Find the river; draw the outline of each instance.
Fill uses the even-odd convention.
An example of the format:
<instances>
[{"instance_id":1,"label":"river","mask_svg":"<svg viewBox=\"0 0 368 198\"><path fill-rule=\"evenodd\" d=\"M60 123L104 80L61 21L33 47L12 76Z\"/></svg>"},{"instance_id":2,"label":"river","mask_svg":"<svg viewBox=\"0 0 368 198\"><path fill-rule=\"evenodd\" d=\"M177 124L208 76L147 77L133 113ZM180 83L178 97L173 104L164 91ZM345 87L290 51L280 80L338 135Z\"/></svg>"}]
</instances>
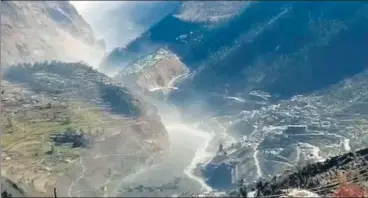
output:
<instances>
[{"instance_id":1,"label":"river","mask_svg":"<svg viewBox=\"0 0 368 198\"><path fill-rule=\"evenodd\" d=\"M122 181L118 194L120 196L138 197L143 196L149 197L156 196L171 196L183 193L194 193L207 192L212 190L201 177L197 176L199 174L194 174L198 163L205 163L209 161L215 153L214 151L208 151L209 145L215 134L210 131L204 131L197 128L195 123L189 123L183 120L182 119L178 110L174 107L166 108L160 107L160 115L163 123L169 134L170 144L169 154L162 163L146 169L130 176L129 176Z\"/></svg>"}]
</instances>

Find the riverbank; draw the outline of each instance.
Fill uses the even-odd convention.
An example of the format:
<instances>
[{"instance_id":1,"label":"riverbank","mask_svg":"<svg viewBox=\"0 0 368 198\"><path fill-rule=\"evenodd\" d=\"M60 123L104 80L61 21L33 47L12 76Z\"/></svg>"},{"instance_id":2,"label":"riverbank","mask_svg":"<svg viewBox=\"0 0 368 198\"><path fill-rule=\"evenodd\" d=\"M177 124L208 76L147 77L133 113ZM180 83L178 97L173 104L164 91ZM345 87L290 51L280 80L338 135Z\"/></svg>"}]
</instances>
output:
<instances>
[{"instance_id":1,"label":"riverbank","mask_svg":"<svg viewBox=\"0 0 368 198\"><path fill-rule=\"evenodd\" d=\"M175 107L167 105L163 106L159 106L159 114L162 118L162 122L169 134L170 142L170 150L168 156L162 163L155 165L123 179L116 195L121 196L172 196L176 194L189 193L201 193L211 191L211 187L207 185L205 180L196 173L197 165L208 163L216 153L211 144L215 136L214 131L205 131L197 127L198 123L189 122L182 119L180 112Z\"/></svg>"}]
</instances>

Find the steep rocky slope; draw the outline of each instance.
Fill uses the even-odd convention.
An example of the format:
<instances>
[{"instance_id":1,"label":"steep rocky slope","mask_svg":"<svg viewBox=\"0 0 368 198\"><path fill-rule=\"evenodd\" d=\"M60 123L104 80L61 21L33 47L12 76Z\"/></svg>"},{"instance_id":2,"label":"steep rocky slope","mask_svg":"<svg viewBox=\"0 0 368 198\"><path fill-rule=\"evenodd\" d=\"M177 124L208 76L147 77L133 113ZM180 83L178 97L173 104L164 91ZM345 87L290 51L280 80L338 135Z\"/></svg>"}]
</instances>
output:
<instances>
[{"instance_id":1,"label":"steep rocky slope","mask_svg":"<svg viewBox=\"0 0 368 198\"><path fill-rule=\"evenodd\" d=\"M152 163L159 162L169 145L166 131L156 113L155 107L136 97L104 75L81 63L67 63L54 61L34 64L22 64L9 68L4 75L5 79L2 83L2 88L4 92L2 96L2 127L4 131L1 142L2 152L2 175L7 177L31 195L52 195L53 186L57 188L60 196L75 196L84 190L90 190L88 195L100 196L114 189L120 179ZM80 168L84 170L81 177ZM101 191L101 188L108 191Z\"/></svg>"},{"instance_id":2,"label":"steep rocky slope","mask_svg":"<svg viewBox=\"0 0 368 198\"><path fill-rule=\"evenodd\" d=\"M315 193L321 196L338 196L339 190L346 187L364 193L361 195L368 196L363 192L368 193L367 189L368 185L368 148L354 152L350 152L346 154L334 157L322 162L311 164L304 167L300 170L290 173L286 173L275 177L268 181L259 181L256 186L253 187L256 192L256 195L260 197L279 197L288 194L288 189L297 188L305 189ZM252 187L248 186L249 191Z\"/></svg>"},{"instance_id":3,"label":"steep rocky slope","mask_svg":"<svg viewBox=\"0 0 368 198\"><path fill-rule=\"evenodd\" d=\"M364 148L367 143L367 112L366 103L368 95L366 90L367 80L367 59L365 55L368 31L365 25L367 21L366 13L367 3L363 2L257 2L241 8L241 12L219 23L188 21L173 15L169 15L139 38L123 49L116 50L115 60L119 60L122 67L164 45L181 60L190 70L192 75L171 94L170 99L189 115L196 114L198 100L208 108L213 124L221 126L225 132L234 135L239 141L234 144L224 144L226 155L220 154L207 166L202 167L202 173L212 187L223 190L229 188L241 178L250 183L262 178L266 179L293 167L299 167L306 164L324 160L342 153Z\"/></svg>"},{"instance_id":4,"label":"steep rocky slope","mask_svg":"<svg viewBox=\"0 0 368 198\"><path fill-rule=\"evenodd\" d=\"M208 43L208 37L215 39L219 42L224 39L227 40L227 36L232 37L230 34L225 37L217 37L218 31L218 26L221 27L227 22L235 17L240 11L246 7L247 2L182 2L175 11L166 16L136 39L124 47L122 46L115 49L105 57L100 66L102 68L106 70L122 68L133 63L139 59L144 57L154 52L159 48L168 47L170 51L176 54L187 66L191 66L193 62L188 59L196 59L195 57L203 55L199 46ZM203 57L196 61L202 61L206 59ZM214 53L214 50L205 49ZM221 15L220 19L215 17Z\"/></svg>"},{"instance_id":5,"label":"steep rocky slope","mask_svg":"<svg viewBox=\"0 0 368 198\"><path fill-rule=\"evenodd\" d=\"M366 12L367 4L363 2L282 2L259 2L250 5L238 16L218 30L214 37L205 37L206 42L193 46L196 50L196 59L187 55L188 61L194 61L195 67L200 67L193 80L188 86L193 87L201 91L218 91L227 89L230 93L247 92L258 89L286 97L290 97L296 94L309 93L340 81L345 78L363 71L367 64L365 57L361 50L366 48L367 39L365 35L368 31L364 26L367 22ZM205 62L197 64L195 60L202 60L204 58ZM260 16L259 12L265 13Z\"/></svg>"},{"instance_id":6,"label":"steep rocky slope","mask_svg":"<svg viewBox=\"0 0 368 198\"><path fill-rule=\"evenodd\" d=\"M177 80L184 75L189 72L188 68L183 64L177 56L164 49L159 49L158 51L151 55L141 59L132 65L121 70L114 78L116 80L123 83L125 86L129 87L134 90L143 89L143 91L156 92L161 92L165 94L169 93L170 90L175 90L174 84L176 80Z\"/></svg>"},{"instance_id":7,"label":"steep rocky slope","mask_svg":"<svg viewBox=\"0 0 368 198\"><path fill-rule=\"evenodd\" d=\"M313 91L338 82L344 78L353 75L362 71L367 63L362 50L355 49L365 49L367 41L365 37L367 30L364 26L367 22L365 2L256 2L238 6L239 2L218 2L192 3L204 9L194 8L188 1L178 12L169 15L124 48L118 48L108 55L102 65L104 67L123 67L151 53L161 47L166 46L181 59L183 63L196 72L192 80L187 83L188 90L194 87L199 91L222 91L226 89L233 93L258 89L288 97ZM217 22L206 20L202 21L197 18L205 19L214 16L223 16L229 14L234 14ZM215 3L226 5L210 7ZM327 73L332 70L336 71L327 77ZM355 60L352 68L350 60Z\"/></svg>"},{"instance_id":8,"label":"steep rocky slope","mask_svg":"<svg viewBox=\"0 0 368 198\"><path fill-rule=\"evenodd\" d=\"M1 65L6 67L11 64L22 62L50 60L52 59L59 60L78 61L82 60L89 63L94 64L98 63L104 54L104 41L97 41L90 27L78 13L74 7L67 1L59 1L51 2L41 1L37 2L25 1L6 1L1 3L1 58Z\"/></svg>"}]
</instances>

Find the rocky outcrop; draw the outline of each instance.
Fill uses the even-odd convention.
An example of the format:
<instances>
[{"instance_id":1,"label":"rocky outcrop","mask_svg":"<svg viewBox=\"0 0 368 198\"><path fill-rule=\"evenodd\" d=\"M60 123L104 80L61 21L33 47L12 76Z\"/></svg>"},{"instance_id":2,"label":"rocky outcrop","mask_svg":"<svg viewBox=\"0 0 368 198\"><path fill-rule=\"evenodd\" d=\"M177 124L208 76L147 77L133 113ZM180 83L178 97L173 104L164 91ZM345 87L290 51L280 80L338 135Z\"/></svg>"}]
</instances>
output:
<instances>
[{"instance_id":1,"label":"rocky outcrop","mask_svg":"<svg viewBox=\"0 0 368 198\"><path fill-rule=\"evenodd\" d=\"M141 59L131 66L119 72L119 73L114 79L121 82L126 86L133 88L137 88L146 90L151 91L162 91L166 92L171 89L175 89L174 84L176 80L189 71L187 67L181 61L177 56L164 49L160 49L155 53L151 55Z\"/></svg>"},{"instance_id":2,"label":"rocky outcrop","mask_svg":"<svg viewBox=\"0 0 368 198\"><path fill-rule=\"evenodd\" d=\"M104 55L104 46L103 41L97 41L95 38L91 28L78 13L77 11L68 1L42 2L7 1L2 3L1 10L1 65L5 67L15 63L24 62L51 60L78 61L82 60L91 64L97 64Z\"/></svg>"},{"instance_id":3,"label":"rocky outcrop","mask_svg":"<svg viewBox=\"0 0 368 198\"><path fill-rule=\"evenodd\" d=\"M333 157L323 162L314 163L306 166L303 168L292 173L287 173L275 177L268 181L259 181L255 187L258 196L279 197L285 193L284 191L288 189L299 188L305 189L315 193L321 196L333 196L343 184L354 184L363 188L367 185L368 155L368 148L354 152L350 152L339 156ZM253 189L249 185L248 190Z\"/></svg>"}]
</instances>

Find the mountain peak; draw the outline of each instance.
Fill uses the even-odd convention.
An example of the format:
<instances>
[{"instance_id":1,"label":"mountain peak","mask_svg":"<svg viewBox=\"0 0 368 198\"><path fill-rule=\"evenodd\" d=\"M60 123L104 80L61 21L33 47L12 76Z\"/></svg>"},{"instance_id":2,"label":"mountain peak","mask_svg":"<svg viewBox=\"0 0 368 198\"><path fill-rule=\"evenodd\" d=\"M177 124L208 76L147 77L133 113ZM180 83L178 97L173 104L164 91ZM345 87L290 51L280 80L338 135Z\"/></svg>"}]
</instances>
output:
<instances>
[{"instance_id":1,"label":"mountain peak","mask_svg":"<svg viewBox=\"0 0 368 198\"><path fill-rule=\"evenodd\" d=\"M2 30L1 43L2 43L1 52L3 57L1 63L5 66L21 62L36 61L41 61L53 59L59 60L78 61L82 60L91 64L96 64L104 53L104 47L96 39L90 26L77 11L74 6L67 2L62 1L48 2L24 2L8 1L2 3L1 11L2 15L1 26Z\"/></svg>"}]
</instances>

